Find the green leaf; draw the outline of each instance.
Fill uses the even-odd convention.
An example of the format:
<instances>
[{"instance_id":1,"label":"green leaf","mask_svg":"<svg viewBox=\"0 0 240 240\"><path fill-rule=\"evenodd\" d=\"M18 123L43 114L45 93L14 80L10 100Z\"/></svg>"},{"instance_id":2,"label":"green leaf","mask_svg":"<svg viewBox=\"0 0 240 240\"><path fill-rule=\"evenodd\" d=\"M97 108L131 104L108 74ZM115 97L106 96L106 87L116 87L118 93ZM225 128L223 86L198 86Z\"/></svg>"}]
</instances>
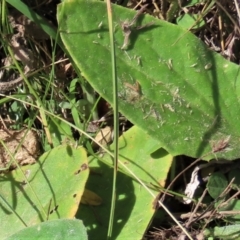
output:
<instances>
[{"instance_id":1,"label":"green leaf","mask_svg":"<svg viewBox=\"0 0 240 240\"><path fill-rule=\"evenodd\" d=\"M48 127L52 137L53 144L55 147L60 145L62 142L66 142L66 140L72 139L72 134L71 127L67 123L55 118L49 118L48 123ZM46 138L45 140L45 150L49 150L50 147L48 142Z\"/></svg>"},{"instance_id":2,"label":"green leaf","mask_svg":"<svg viewBox=\"0 0 240 240\"><path fill-rule=\"evenodd\" d=\"M240 200L234 199L231 200L227 202L229 203L227 205L220 208L219 211L227 211L229 214L226 216L224 216L225 221L227 221L233 223L240 223L240 214L236 214L238 213L237 212L239 213L240 211ZM232 210L232 214L230 214L231 212Z\"/></svg>"},{"instance_id":3,"label":"green leaf","mask_svg":"<svg viewBox=\"0 0 240 240\"><path fill-rule=\"evenodd\" d=\"M164 186L173 158L173 157L160 147L158 141L152 138L138 127L133 127L120 137L119 142L119 159L145 183L156 196ZM119 164L119 170L125 173L118 172L117 181L116 205L113 229L113 239L141 239L152 217L155 212L154 207L154 199L140 184L129 175L123 167ZM93 209L91 206L82 205L76 216L83 220L88 232L89 239L106 239L111 201L112 173L112 169L96 159L90 158L91 173L86 188L96 193L103 200L103 204ZM102 160L112 166L112 160L109 156L105 154Z\"/></svg>"},{"instance_id":4,"label":"green leaf","mask_svg":"<svg viewBox=\"0 0 240 240\"><path fill-rule=\"evenodd\" d=\"M201 19L198 23L197 21L199 17L199 15L197 14L191 14L193 15L188 14L184 14L183 16L177 18L177 24L185 29L189 29L190 28L196 30L197 30L205 25L205 23L204 19ZM195 24L196 22L196 26Z\"/></svg>"},{"instance_id":5,"label":"green leaf","mask_svg":"<svg viewBox=\"0 0 240 240\"><path fill-rule=\"evenodd\" d=\"M63 218L73 218L78 208L79 203L84 190L86 181L89 173L87 158L85 150L80 147L76 149L69 146L59 146L46 153L41 156L36 164L22 167L22 169L40 201L47 215L49 220ZM1 174L0 179L0 198L1 196L0 202L2 210L0 212L1 226L0 224L0 233L2 238L6 237L21 229L25 228L23 221L28 227L46 220L41 207L28 184L26 184L23 176L20 170L16 170L6 174Z\"/></svg>"},{"instance_id":6,"label":"green leaf","mask_svg":"<svg viewBox=\"0 0 240 240\"><path fill-rule=\"evenodd\" d=\"M201 0L190 0L192 1L188 1L188 2L184 4L184 7L189 7L193 6L202 2Z\"/></svg>"},{"instance_id":7,"label":"green leaf","mask_svg":"<svg viewBox=\"0 0 240 240\"><path fill-rule=\"evenodd\" d=\"M240 237L240 225L238 224L234 224L236 225L232 225L221 227L216 227L212 229L209 230L209 229L204 230L204 236L209 237L207 236L211 236L214 237L228 240L233 239L238 240Z\"/></svg>"},{"instance_id":8,"label":"green leaf","mask_svg":"<svg viewBox=\"0 0 240 240\"><path fill-rule=\"evenodd\" d=\"M88 240L86 230L82 222L82 221L74 219L60 219L58 220L54 220L46 222L26 228L5 239L6 240L24 240L29 239L40 240L44 239L45 240L67 240L65 239L77 240L81 239L82 240Z\"/></svg>"},{"instance_id":9,"label":"green leaf","mask_svg":"<svg viewBox=\"0 0 240 240\"><path fill-rule=\"evenodd\" d=\"M227 159L237 159L240 154L240 146L239 141L240 133L239 118L240 114L239 97L240 80L238 80L239 66L226 60L219 55L209 51L203 43L193 35L179 27L146 15L140 16L136 24L140 26L150 23L154 23L139 30L132 30L127 50L121 50L124 38L120 24L120 20L131 20L137 12L113 4L113 12L115 28L116 55L119 90L119 109L126 117L153 137L161 142L161 146L173 155L183 154L194 157L199 157L212 151L211 145L215 146L231 136L228 148L223 148L218 152L202 157L206 159L221 157ZM58 8L58 20L62 39L72 58L81 71L82 74L101 95L112 104L111 61L106 6L104 2L77 0L65 0Z\"/></svg>"},{"instance_id":10,"label":"green leaf","mask_svg":"<svg viewBox=\"0 0 240 240\"><path fill-rule=\"evenodd\" d=\"M210 177L207 184L207 188L209 193L211 197L215 199L219 197L221 193L225 190L228 184L227 180L224 175L220 172L214 172Z\"/></svg>"}]
</instances>

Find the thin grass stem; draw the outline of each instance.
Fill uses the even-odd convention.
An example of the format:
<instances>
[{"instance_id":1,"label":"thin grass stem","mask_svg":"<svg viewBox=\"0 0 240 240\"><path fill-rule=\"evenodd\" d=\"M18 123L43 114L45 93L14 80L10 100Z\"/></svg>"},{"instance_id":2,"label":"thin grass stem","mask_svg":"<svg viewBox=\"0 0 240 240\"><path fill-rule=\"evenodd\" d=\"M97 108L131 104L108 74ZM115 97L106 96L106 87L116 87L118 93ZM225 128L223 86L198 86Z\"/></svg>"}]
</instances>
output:
<instances>
[{"instance_id":1,"label":"thin grass stem","mask_svg":"<svg viewBox=\"0 0 240 240\"><path fill-rule=\"evenodd\" d=\"M119 129L118 108L118 90L117 81L116 64L115 47L114 40L112 16L111 2L108 0L107 3L108 22L111 52L112 74L113 95L113 99L114 121L114 139L113 144L114 148L113 165L114 166L113 171L113 180L112 193L111 206L109 220L109 224L108 228L107 239L111 239L113 230L113 225L115 208L116 198L116 183L117 179L118 157L118 145Z\"/></svg>"}]
</instances>

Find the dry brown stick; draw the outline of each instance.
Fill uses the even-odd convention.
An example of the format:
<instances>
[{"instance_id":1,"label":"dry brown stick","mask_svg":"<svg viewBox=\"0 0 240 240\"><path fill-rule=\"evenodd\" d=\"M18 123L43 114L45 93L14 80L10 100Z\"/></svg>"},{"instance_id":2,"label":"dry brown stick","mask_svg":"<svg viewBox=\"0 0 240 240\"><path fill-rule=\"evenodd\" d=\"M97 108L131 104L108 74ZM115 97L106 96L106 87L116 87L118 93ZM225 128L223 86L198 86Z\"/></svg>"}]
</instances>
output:
<instances>
[{"instance_id":1,"label":"dry brown stick","mask_svg":"<svg viewBox=\"0 0 240 240\"><path fill-rule=\"evenodd\" d=\"M137 12L131 21L129 22L125 20L126 21L121 22L121 27L123 32L124 38L124 42L122 47L121 48L121 49L125 49L128 44L130 35L131 35L132 31L132 27L136 22L139 17L144 11L148 5L149 4L144 4L141 9ZM139 30L148 26L152 25L153 24L152 22L147 24L146 24L142 26L136 27L136 30Z\"/></svg>"},{"instance_id":2,"label":"dry brown stick","mask_svg":"<svg viewBox=\"0 0 240 240\"><path fill-rule=\"evenodd\" d=\"M206 188L203 193L201 197L194 210L190 216L188 222L186 224L186 228L189 228L190 224L193 222L193 218L196 213L198 209L200 204L205 196L207 192L207 188Z\"/></svg>"},{"instance_id":3,"label":"dry brown stick","mask_svg":"<svg viewBox=\"0 0 240 240\"><path fill-rule=\"evenodd\" d=\"M216 200L221 198L225 195L228 194L228 193L231 189L231 184L233 183L234 179L232 179L228 185L220 195L217 199L214 200L214 202L218 201ZM217 215L218 214L217 212L217 208L213 210L211 215L210 215L208 219L204 225L202 229L205 229L209 222L210 222L211 218L213 215Z\"/></svg>"}]
</instances>

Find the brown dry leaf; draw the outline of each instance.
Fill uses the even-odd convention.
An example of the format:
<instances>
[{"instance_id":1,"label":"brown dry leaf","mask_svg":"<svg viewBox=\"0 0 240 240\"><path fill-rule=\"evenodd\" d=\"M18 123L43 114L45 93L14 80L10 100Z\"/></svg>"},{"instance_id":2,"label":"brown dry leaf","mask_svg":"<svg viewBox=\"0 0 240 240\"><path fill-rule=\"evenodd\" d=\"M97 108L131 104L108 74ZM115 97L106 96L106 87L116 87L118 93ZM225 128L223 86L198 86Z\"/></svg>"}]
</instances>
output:
<instances>
[{"instance_id":1,"label":"brown dry leaf","mask_svg":"<svg viewBox=\"0 0 240 240\"><path fill-rule=\"evenodd\" d=\"M13 29L14 27L19 33L20 31L22 36L23 36L27 35L39 40L44 40L49 39L49 37L47 33L37 24L33 21L32 21L24 15L16 10L14 9L12 10L11 10L9 15L8 16L9 21ZM48 23L52 25L50 22Z\"/></svg>"},{"instance_id":2,"label":"brown dry leaf","mask_svg":"<svg viewBox=\"0 0 240 240\"><path fill-rule=\"evenodd\" d=\"M94 206L98 206L102 204L102 198L100 197L95 193L87 189L85 189L81 199L81 203L84 204Z\"/></svg>"},{"instance_id":3,"label":"brown dry leaf","mask_svg":"<svg viewBox=\"0 0 240 240\"><path fill-rule=\"evenodd\" d=\"M39 156L40 152L40 145L38 140L38 136L36 132L32 130L24 129L19 131L15 131L3 129L1 129L0 132L0 139L4 142L7 147L7 151L1 143L0 144L0 168L4 168L8 167L8 166L11 161L11 157L9 154L9 152L13 155L16 161L21 165L32 164L36 162L36 158ZM16 168L16 163L15 165L14 161L9 165L10 169Z\"/></svg>"},{"instance_id":4,"label":"brown dry leaf","mask_svg":"<svg viewBox=\"0 0 240 240\"><path fill-rule=\"evenodd\" d=\"M97 134L95 138L95 139L99 144L104 145L105 145L111 142L112 140L112 131L111 127L107 126L106 127L100 130ZM96 145L96 143L93 143L93 147L97 146Z\"/></svg>"}]
</instances>

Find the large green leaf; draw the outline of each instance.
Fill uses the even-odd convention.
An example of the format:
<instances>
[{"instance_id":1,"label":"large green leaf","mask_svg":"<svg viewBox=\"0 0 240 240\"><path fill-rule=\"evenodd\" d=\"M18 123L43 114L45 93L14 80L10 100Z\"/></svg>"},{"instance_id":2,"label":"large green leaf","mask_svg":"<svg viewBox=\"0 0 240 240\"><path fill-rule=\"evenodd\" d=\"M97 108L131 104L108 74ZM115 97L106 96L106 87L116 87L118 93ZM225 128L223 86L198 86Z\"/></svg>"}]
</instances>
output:
<instances>
[{"instance_id":1,"label":"large green leaf","mask_svg":"<svg viewBox=\"0 0 240 240\"><path fill-rule=\"evenodd\" d=\"M69 146L59 146L41 156L37 163L31 166L30 165L22 167L23 172L25 173L31 186L39 199L49 220L61 218L73 218L78 208L79 203L84 190L86 181L88 177L89 171L85 149L80 147L76 149ZM20 170L16 170L8 174L0 174L0 202L1 206L0 217L1 221L0 230L1 238L11 235L17 231L25 228L25 225L30 226L38 223L47 220L38 201L29 186L25 181L23 176Z\"/></svg>"},{"instance_id":2,"label":"large green leaf","mask_svg":"<svg viewBox=\"0 0 240 240\"><path fill-rule=\"evenodd\" d=\"M132 32L127 50L121 50L124 38L120 25L120 20L132 19L136 12L113 4L113 11L115 30L116 54L119 90L118 94L120 101L119 108L121 112L135 124L139 126L152 136L160 141L162 146L173 155L183 154L195 157L200 157L212 150L212 145L215 149L222 150L217 156L227 159L239 158L240 153L240 133L239 118L240 114L239 93L239 67L216 54L206 49L205 45L193 35L179 27L156 19L148 15L140 16L136 25L142 25L153 22L153 25ZM58 20L62 38L65 45L82 74L103 97L112 103L111 61L106 6L104 2L77 0L65 0L58 9ZM227 144L223 144L230 134L229 148L225 148ZM213 158L215 154L209 154L205 159Z\"/></svg>"},{"instance_id":3,"label":"large green leaf","mask_svg":"<svg viewBox=\"0 0 240 240\"><path fill-rule=\"evenodd\" d=\"M159 189L152 186L164 187L168 172L171 166L173 157L163 149L159 149L158 141L152 138L138 127L133 127L121 136L119 140L119 159L145 183L156 196L159 192ZM141 239L154 213L154 199L144 187L131 177L118 171L116 199L116 205L113 229L113 239ZM105 164L92 158L89 162L92 172L87 183L87 188L93 191L102 198L103 203L99 206L81 206L77 216L82 219L88 231L89 239L106 239L111 202L112 176L112 169ZM103 160L112 166L112 160L109 155L105 154ZM119 169L124 170L120 164Z\"/></svg>"},{"instance_id":4,"label":"large green leaf","mask_svg":"<svg viewBox=\"0 0 240 240\"><path fill-rule=\"evenodd\" d=\"M23 229L11 236L4 240L24 240L28 239L41 240L67 240L65 239L77 240L82 239L80 240L85 240L89 239L87 237L86 230L82 222L82 221L74 219L57 219L59 220L54 220L35 225L34 226Z\"/></svg>"}]
</instances>

